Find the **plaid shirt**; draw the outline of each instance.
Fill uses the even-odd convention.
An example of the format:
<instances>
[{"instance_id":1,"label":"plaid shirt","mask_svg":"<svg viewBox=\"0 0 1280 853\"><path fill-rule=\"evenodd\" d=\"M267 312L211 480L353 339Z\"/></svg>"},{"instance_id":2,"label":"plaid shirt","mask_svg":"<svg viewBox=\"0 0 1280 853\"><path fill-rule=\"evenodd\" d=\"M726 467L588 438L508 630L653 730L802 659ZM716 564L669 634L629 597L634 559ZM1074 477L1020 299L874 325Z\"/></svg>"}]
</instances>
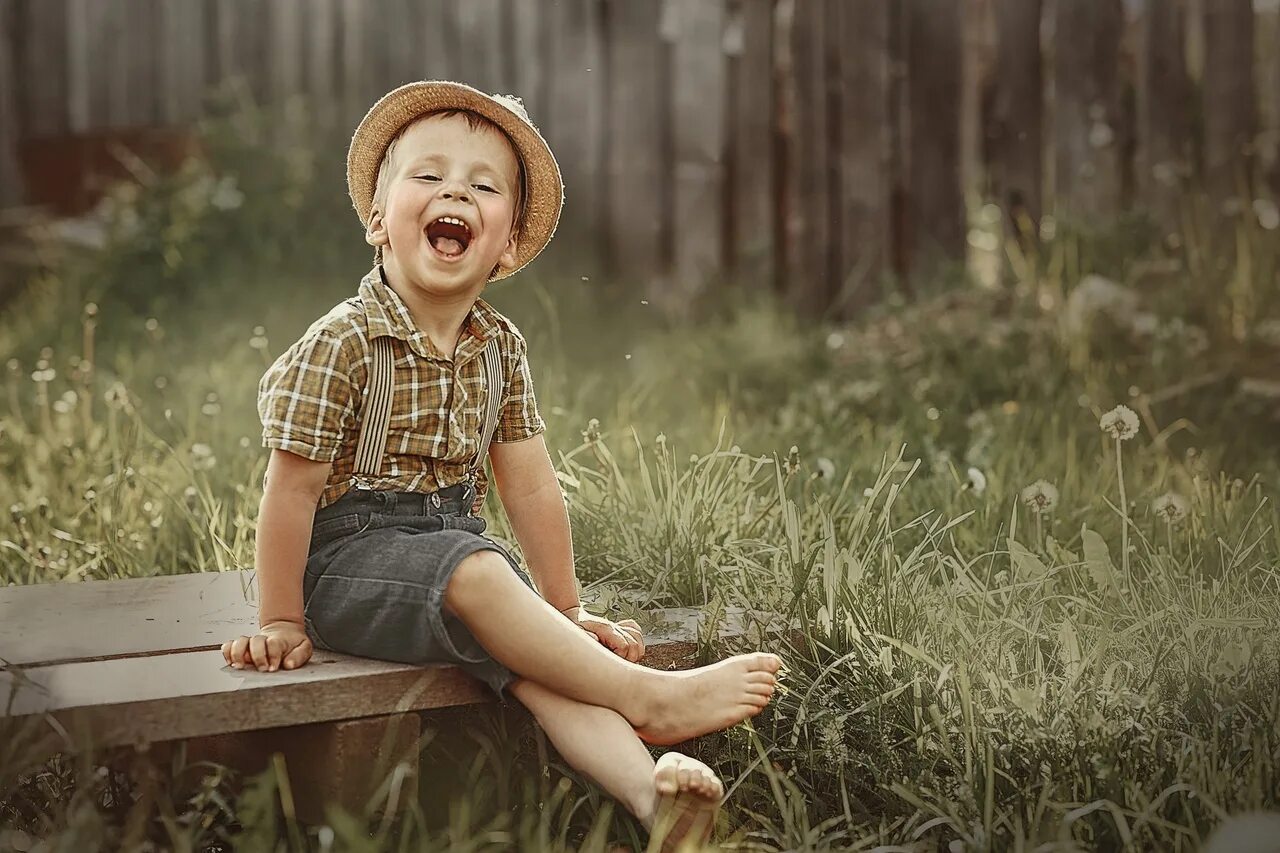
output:
<instances>
[{"instance_id":1,"label":"plaid shirt","mask_svg":"<svg viewBox=\"0 0 1280 853\"><path fill-rule=\"evenodd\" d=\"M372 359L369 341L376 336L392 336L395 361L392 408L382 466L377 477L362 477L362 482L374 489L428 492L462 482L478 449L487 394L482 353L487 340L497 334L505 372L504 397L492 442L512 442L532 437L546 429L536 405L526 354L527 343L514 324L482 299L477 299L467 317L452 360L444 357L415 325L405 304L386 282L378 265L360 283L358 295L342 302L317 321L269 367L259 382L257 407L263 425L262 446L285 450L312 460L334 463L317 509L333 503L351 487L364 392ZM487 478L482 465L477 473L477 493L473 508L478 514L487 492Z\"/></svg>"}]
</instances>

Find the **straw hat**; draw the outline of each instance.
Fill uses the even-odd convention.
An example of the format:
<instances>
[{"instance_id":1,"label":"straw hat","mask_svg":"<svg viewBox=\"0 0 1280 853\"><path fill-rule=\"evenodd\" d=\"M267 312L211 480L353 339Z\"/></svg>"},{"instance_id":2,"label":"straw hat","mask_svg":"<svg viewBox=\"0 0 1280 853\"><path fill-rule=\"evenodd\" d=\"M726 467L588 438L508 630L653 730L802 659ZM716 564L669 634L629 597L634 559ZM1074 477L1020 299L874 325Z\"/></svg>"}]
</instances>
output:
<instances>
[{"instance_id":1,"label":"straw hat","mask_svg":"<svg viewBox=\"0 0 1280 853\"><path fill-rule=\"evenodd\" d=\"M525 177L524 194L524 221L520 234L515 268L498 271L491 280L504 279L529 263L548 243L557 225L563 201L563 186L559 167L545 140L530 120L519 98L503 95L489 95L464 84L447 81L422 81L403 85L387 93L373 105L358 126L352 138L347 159L347 180L350 197L362 223L367 227L381 161L391 141L405 126L426 113L446 109L467 109L491 120L507 134L522 162Z\"/></svg>"}]
</instances>

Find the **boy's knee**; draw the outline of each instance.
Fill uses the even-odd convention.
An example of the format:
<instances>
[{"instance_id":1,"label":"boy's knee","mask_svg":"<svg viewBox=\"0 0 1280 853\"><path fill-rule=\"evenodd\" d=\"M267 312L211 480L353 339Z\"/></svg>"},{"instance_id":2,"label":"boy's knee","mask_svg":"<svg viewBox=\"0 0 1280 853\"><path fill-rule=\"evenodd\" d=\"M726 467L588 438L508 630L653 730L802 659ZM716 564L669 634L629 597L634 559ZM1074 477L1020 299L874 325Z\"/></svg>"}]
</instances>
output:
<instances>
[{"instance_id":1,"label":"boy's knee","mask_svg":"<svg viewBox=\"0 0 1280 853\"><path fill-rule=\"evenodd\" d=\"M510 567L505 558L495 550L483 549L474 552L463 559L453 571L446 588L446 596L456 596L473 588L486 586L506 575L512 575Z\"/></svg>"}]
</instances>

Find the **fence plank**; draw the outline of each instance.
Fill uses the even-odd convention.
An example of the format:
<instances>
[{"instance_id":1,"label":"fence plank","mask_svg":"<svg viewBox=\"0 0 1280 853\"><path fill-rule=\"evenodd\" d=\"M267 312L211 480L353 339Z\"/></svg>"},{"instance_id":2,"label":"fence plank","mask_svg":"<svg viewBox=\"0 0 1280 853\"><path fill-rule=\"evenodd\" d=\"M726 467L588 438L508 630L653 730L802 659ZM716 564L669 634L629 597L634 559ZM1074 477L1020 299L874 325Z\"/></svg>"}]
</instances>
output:
<instances>
[{"instance_id":1,"label":"fence plank","mask_svg":"<svg viewBox=\"0 0 1280 853\"><path fill-rule=\"evenodd\" d=\"M291 96L301 92L303 88L304 24L303 16L308 13L307 0L271 0L265 11L269 46L268 58L269 102L279 105Z\"/></svg>"},{"instance_id":2,"label":"fence plank","mask_svg":"<svg viewBox=\"0 0 1280 853\"><path fill-rule=\"evenodd\" d=\"M1120 127L1119 48L1123 15L1120 0L1075 0L1056 4L1054 66L1054 174L1055 202L1061 214L1080 218L1118 213L1120 203L1121 182L1118 132Z\"/></svg>"},{"instance_id":3,"label":"fence plank","mask_svg":"<svg viewBox=\"0 0 1280 853\"><path fill-rule=\"evenodd\" d=\"M543 11L548 18L549 35L545 57L549 85L548 100L542 127L562 169L565 191L565 201L562 216L563 237L555 243L555 256L568 262L574 274L592 277L598 274L602 260L601 246L597 239L596 224L604 218L600 183L603 176L602 141L604 123L599 9L593 0L561 0Z\"/></svg>"},{"instance_id":4,"label":"fence plank","mask_svg":"<svg viewBox=\"0 0 1280 853\"><path fill-rule=\"evenodd\" d=\"M188 2L176 3L161 3L159 29L162 35L159 47L159 121L170 125L190 122L203 113L201 102L205 86L205 72L204 41L201 31L204 25L202 6Z\"/></svg>"},{"instance_id":5,"label":"fence plank","mask_svg":"<svg viewBox=\"0 0 1280 853\"><path fill-rule=\"evenodd\" d=\"M962 22L960 0L909 0L904 7L908 74L907 101L910 117L907 189L910 262L913 270L925 273L937 260L963 260L965 245L965 212L962 191L960 127Z\"/></svg>"},{"instance_id":6,"label":"fence plank","mask_svg":"<svg viewBox=\"0 0 1280 853\"><path fill-rule=\"evenodd\" d=\"M521 98L535 125L542 127L540 122L546 110L548 80L544 58L550 53L548 21L541 5L525 2L515 2L512 8L511 25L515 56L513 92Z\"/></svg>"},{"instance_id":7,"label":"fence plank","mask_svg":"<svg viewBox=\"0 0 1280 853\"><path fill-rule=\"evenodd\" d=\"M1245 208L1251 198L1253 151L1256 124L1255 89L1253 73L1253 14L1250 0L1212 0L1204 5L1205 64L1203 87L1203 103L1205 130L1204 177L1205 189L1212 200L1221 204L1235 198Z\"/></svg>"},{"instance_id":8,"label":"fence plank","mask_svg":"<svg viewBox=\"0 0 1280 853\"><path fill-rule=\"evenodd\" d=\"M37 0L28 0L22 6L18 21L23 31L17 42L18 76L24 83L20 88L19 108L22 124L30 138L63 133L69 125L67 65L67 10L64 4Z\"/></svg>"},{"instance_id":9,"label":"fence plank","mask_svg":"<svg viewBox=\"0 0 1280 853\"><path fill-rule=\"evenodd\" d=\"M991 196L1015 225L1024 215L1033 227L1039 223L1043 201L1043 63L1040 41L1042 0L995 0L996 61L991 83L990 108L986 123L985 136Z\"/></svg>"},{"instance_id":10,"label":"fence plank","mask_svg":"<svg viewBox=\"0 0 1280 853\"><path fill-rule=\"evenodd\" d=\"M371 13L371 6L363 0L342 0L340 25L342 64L342 85L345 120L340 123L354 128L373 102L369 92L374 88L372 77L372 66L367 62L366 47L367 41L366 30Z\"/></svg>"},{"instance_id":11,"label":"fence plank","mask_svg":"<svg viewBox=\"0 0 1280 853\"><path fill-rule=\"evenodd\" d=\"M726 62L721 48L724 24L723 5L719 2L691 4L677 0L668 0L664 36L671 36L672 134L675 173L672 204L674 237L671 297L683 302L701 293L709 277L724 268L724 179Z\"/></svg>"},{"instance_id":12,"label":"fence plank","mask_svg":"<svg viewBox=\"0 0 1280 853\"><path fill-rule=\"evenodd\" d=\"M663 269L663 227L667 209L669 180L662 155L666 125L666 97L662 67L666 55L657 30L662 6L661 0L610 0L606 7L607 37L611 48L607 100L616 108L608 110L607 179L607 257L612 278L652 285Z\"/></svg>"},{"instance_id":13,"label":"fence plank","mask_svg":"<svg viewBox=\"0 0 1280 853\"><path fill-rule=\"evenodd\" d=\"M840 71L841 91L839 165L842 196L839 241L838 289L832 298L833 315L845 320L854 316L875 297L889 266L891 230L891 187L889 174L890 16L887 0L864 0L856 5L838 4L839 15L831 28L843 38Z\"/></svg>"},{"instance_id":14,"label":"fence plank","mask_svg":"<svg viewBox=\"0 0 1280 853\"><path fill-rule=\"evenodd\" d=\"M18 35L17 0L0 0L0 208L22 204L25 198L23 179L18 160L17 147L22 131L18 106L18 99L20 88L17 70L16 43Z\"/></svg>"},{"instance_id":15,"label":"fence plank","mask_svg":"<svg viewBox=\"0 0 1280 853\"><path fill-rule=\"evenodd\" d=\"M784 238L785 290L800 312L812 317L824 309L830 272L823 248L830 243L827 170L830 148L827 136L827 101L825 95L825 52L826 2L786 2L780 6L778 19L779 77L781 107L780 126L785 164L780 180Z\"/></svg>"},{"instance_id":16,"label":"fence plank","mask_svg":"<svg viewBox=\"0 0 1280 853\"><path fill-rule=\"evenodd\" d=\"M461 53L467 60L465 75L461 80L487 93L498 91L502 88L503 77L500 44L500 6L498 0L469 0L464 3L454 3L453 8Z\"/></svg>"},{"instance_id":17,"label":"fence plank","mask_svg":"<svg viewBox=\"0 0 1280 853\"><path fill-rule=\"evenodd\" d=\"M772 116L774 99L772 67L772 3L768 0L733 0L727 8L726 33L727 72L729 85L727 122L730 138L726 167L727 199L726 257L736 287L773 287L777 275L773 248L775 233L773 193L774 153Z\"/></svg>"},{"instance_id":18,"label":"fence plank","mask_svg":"<svg viewBox=\"0 0 1280 853\"><path fill-rule=\"evenodd\" d=\"M1186 6L1183 0L1157 0L1146 3L1142 11L1137 93L1138 116L1137 123L1138 144L1135 171L1140 202L1168 229L1177 226L1179 204L1191 175L1192 107L1190 81L1186 60L1187 32Z\"/></svg>"},{"instance_id":19,"label":"fence plank","mask_svg":"<svg viewBox=\"0 0 1280 853\"><path fill-rule=\"evenodd\" d=\"M340 0L311 0L305 20L303 89L309 98L311 108L322 127L335 127L339 115L344 111L339 107L342 97L339 79L341 56L341 45L339 33Z\"/></svg>"},{"instance_id":20,"label":"fence plank","mask_svg":"<svg viewBox=\"0 0 1280 853\"><path fill-rule=\"evenodd\" d=\"M1267 120L1264 126L1270 163L1268 182L1274 199L1280 201L1280 3L1273 3L1272 8L1257 20L1260 32L1257 44L1271 46L1262 53L1266 65L1262 78L1265 82L1260 92L1260 103L1266 110Z\"/></svg>"}]
</instances>

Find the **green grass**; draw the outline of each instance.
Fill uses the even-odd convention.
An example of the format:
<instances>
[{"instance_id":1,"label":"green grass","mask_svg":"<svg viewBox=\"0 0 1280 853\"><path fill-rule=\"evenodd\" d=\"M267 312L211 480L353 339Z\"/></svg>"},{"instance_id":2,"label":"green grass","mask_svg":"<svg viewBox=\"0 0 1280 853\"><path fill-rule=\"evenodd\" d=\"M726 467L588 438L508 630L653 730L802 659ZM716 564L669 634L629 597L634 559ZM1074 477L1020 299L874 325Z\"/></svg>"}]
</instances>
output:
<instances>
[{"instance_id":1,"label":"green grass","mask_svg":"<svg viewBox=\"0 0 1280 853\"><path fill-rule=\"evenodd\" d=\"M1280 291L1274 235L1242 222L1236 242L1215 246L1190 213L1182 248L1169 252L1137 226L1102 234L1060 233L1032 259L1011 251L1000 287L970 286L882 306L851 329L800 321L762 295L737 297L692 326L655 315L619 282L601 285L546 267L499 286L491 298L529 337L537 395L569 507L585 600L613 616L640 619L650 607L743 605L786 613L802 625L803 647L776 646L788 664L781 693L752 723L701 739L697 750L731 789L718 837L743 849L1194 849L1227 814L1279 805L1280 724L1280 567L1274 444ZM343 200L316 189L317 159L293 148L281 164L216 147L245 197L227 210L211 203L219 185L197 168L120 202L144 225L38 279L0 324L0 351L13 353L0 400L0 544L0 582L25 584L249 567L264 460L254 405L257 379L272 358L359 281L367 254ZM424 849L608 849L608 842L641 843L639 826L564 765L520 711L494 712L465 727L471 737L422 744L438 790L392 826L345 814L309 834L289 820L287 783L268 770L235 802L211 768L178 768L177 782L133 802L117 776L84 761L34 754L17 738L0 748L3 823L74 849L143 837L183 850L234 837L245 848L385 849L396 840ZM1087 304L1087 274L1107 275L1129 288L1132 305ZM1138 435L1116 446L1098 419L1119 403L1140 415ZM1058 495L1043 516L1023 501L1023 489L1043 479ZM1186 498L1187 516L1167 521L1156 502L1170 491ZM316 221L333 231L299 238L288 223ZM495 498L487 508L497 534L512 538Z\"/></svg>"}]
</instances>

